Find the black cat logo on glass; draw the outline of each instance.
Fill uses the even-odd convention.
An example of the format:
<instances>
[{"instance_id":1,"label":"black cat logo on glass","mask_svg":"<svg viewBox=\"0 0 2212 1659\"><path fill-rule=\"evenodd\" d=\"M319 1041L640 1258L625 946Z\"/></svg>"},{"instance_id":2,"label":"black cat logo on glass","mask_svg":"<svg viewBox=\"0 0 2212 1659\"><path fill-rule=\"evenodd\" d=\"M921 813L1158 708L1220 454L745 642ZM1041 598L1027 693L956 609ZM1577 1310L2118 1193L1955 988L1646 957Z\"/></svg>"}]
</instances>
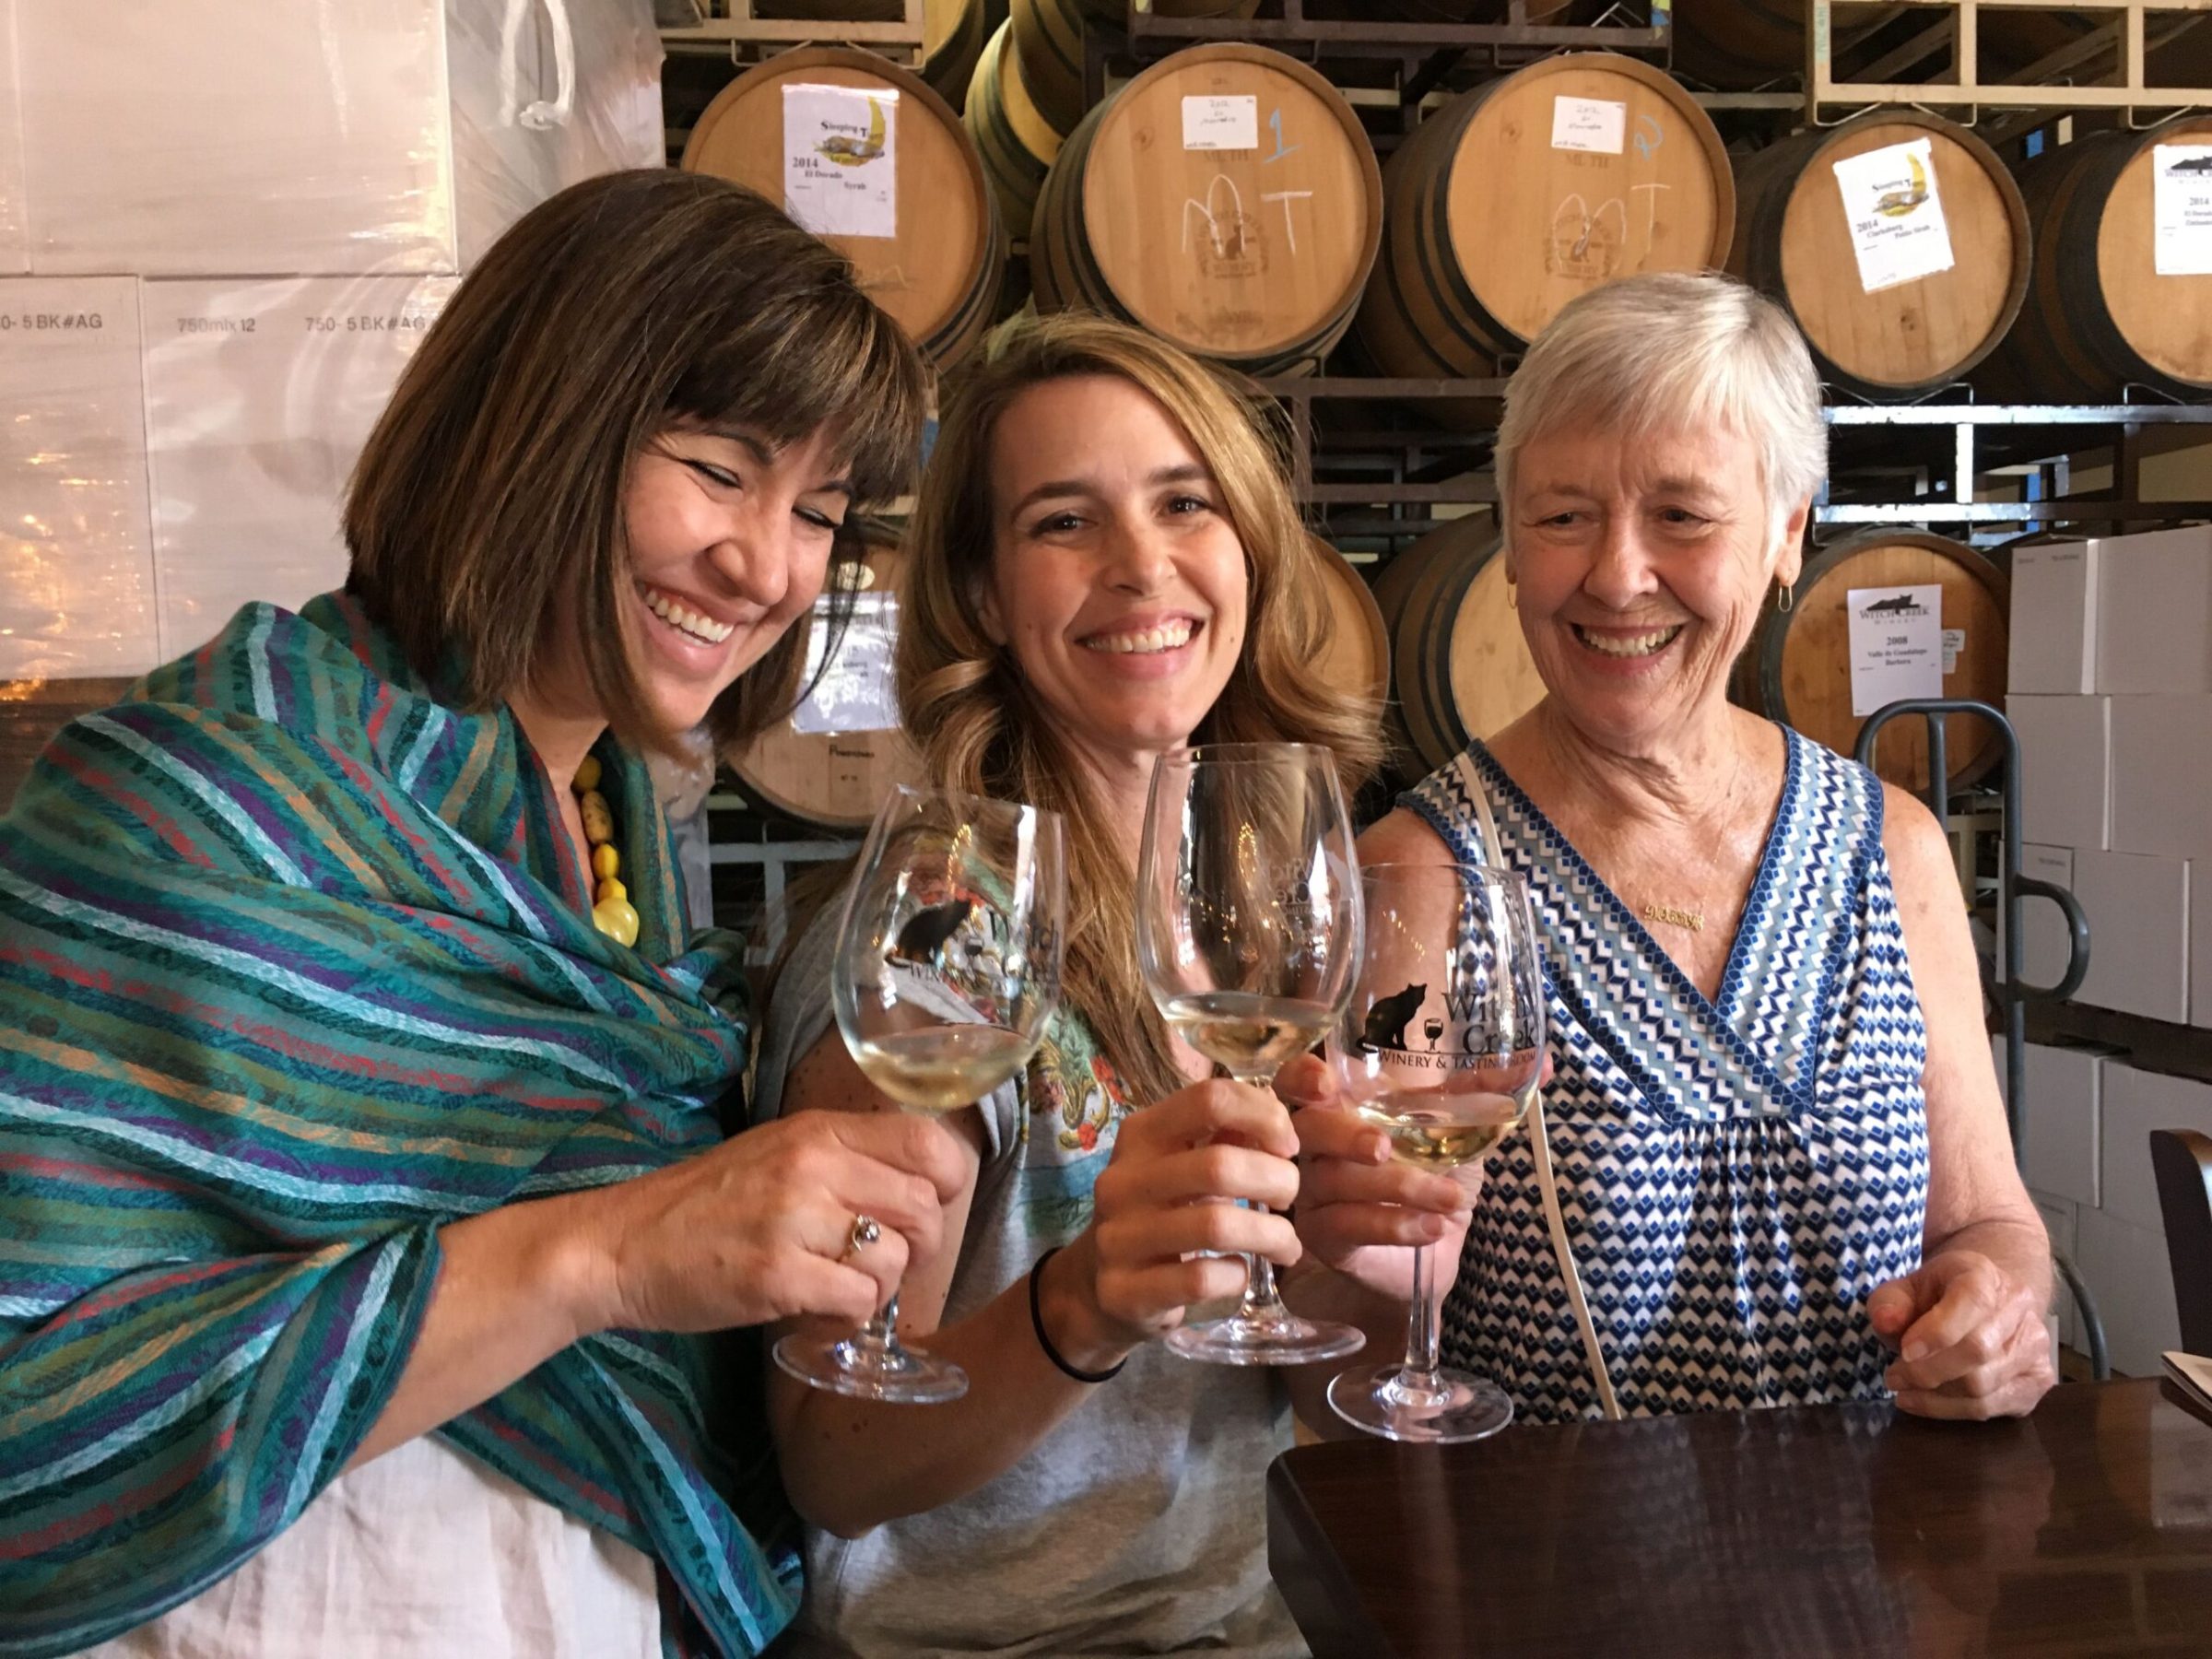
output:
<instances>
[{"instance_id":1,"label":"black cat logo on glass","mask_svg":"<svg viewBox=\"0 0 2212 1659\"><path fill-rule=\"evenodd\" d=\"M973 910L972 900L961 899L923 910L912 916L902 925L888 958L892 960L920 967L938 967L946 945L960 928Z\"/></svg>"},{"instance_id":2,"label":"black cat logo on glass","mask_svg":"<svg viewBox=\"0 0 2212 1659\"><path fill-rule=\"evenodd\" d=\"M1374 1001L1366 1012L1361 1041L1362 1049L1370 1053L1385 1050L1404 1051L1406 1047L1405 1033L1427 995L1426 983L1408 985L1399 992Z\"/></svg>"}]
</instances>

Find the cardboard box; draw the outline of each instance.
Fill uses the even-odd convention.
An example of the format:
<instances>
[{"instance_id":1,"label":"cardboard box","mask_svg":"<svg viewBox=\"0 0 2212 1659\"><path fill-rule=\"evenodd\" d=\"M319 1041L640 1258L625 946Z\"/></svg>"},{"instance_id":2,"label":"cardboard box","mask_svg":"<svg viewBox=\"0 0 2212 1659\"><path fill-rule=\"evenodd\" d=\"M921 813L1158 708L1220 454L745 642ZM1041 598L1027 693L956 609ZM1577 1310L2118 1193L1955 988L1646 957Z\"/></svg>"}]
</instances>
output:
<instances>
[{"instance_id":1,"label":"cardboard box","mask_svg":"<svg viewBox=\"0 0 2212 1659\"><path fill-rule=\"evenodd\" d=\"M2092 540L2015 547L2011 554L2007 689L2014 694L2078 695L2096 691L2098 544Z\"/></svg>"},{"instance_id":2,"label":"cardboard box","mask_svg":"<svg viewBox=\"0 0 2212 1659\"><path fill-rule=\"evenodd\" d=\"M2054 988L2064 977L2070 955L2069 936L2063 911L2053 901L2038 896L2024 896L2022 902L2022 977L2027 985ZM2019 875L2073 891L2075 853L2070 848L2023 844ZM1994 977L2000 983L2006 980L2006 910L1999 907Z\"/></svg>"},{"instance_id":3,"label":"cardboard box","mask_svg":"<svg viewBox=\"0 0 2212 1659\"><path fill-rule=\"evenodd\" d=\"M127 270L143 274L451 272L456 258L441 0L322 0L311 6L256 0L114 0L94 6L18 0L18 34L32 269L43 272Z\"/></svg>"},{"instance_id":4,"label":"cardboard box","mask_svg":"<svg viewBox=\"0 0 2212 1659\"><path fill-rule=\"evenodd\" d=\"M2179 858L2212 859L2212 695L2119 696L2112 700L2111 831L2108 845L2112 850Z\"/></svg>"},{"instance_id":5,"label":"cardboard box","mask_svg":"<svg viewBox=\"0 0 2212 1659\"><path fill-rule=\"evenodd\" d=\"M317 0L312 6L257 0L106 0L100 6L17 0L31 269L42 272L128 271L149 276L447 274L471 264L517 216L568 183L619 168L662 165L665 139L659 96L661 49L648 0L562 0L573 44L564 77L544 6L529 4L509 39L506 0Z\"/></svg>"},{"instance_id":6,"label":"cardboard box","mask_svg":"<svg viewBox=\"0 0 2212 1659\"><path fill-rule=\"evenodd\" d=\"M2184 695L2212 693L2212 570L2206 561L2212 553L2212 526L2195 525L2124 536L2101 538L2095 543L2098 589L2097 690L2120 695Z\"/></svg>"},{"instance_id":7,"label":"cardboard box","mask_svg":"<svg viewBox=\"0 0 2212 1659\"><path fill-rule=\"evenodd\" d=\"M458 280L451 277L355 277L242 281L167 280L144 283L147 403L155 563L160 580L162 654L178 655L210 639L245 602L263 599L289 608L342 582L347 561L339 529L344 492L352 468L402 370Z\"/></svg>"},{"instance_id":8,"label":"cardboard box","mask_svg":"<svg viewBox=\"0 0 2212 1659\"><path fill-rule=\"evenodd\" d=\"M2098 582L2095 689L2110 694L2149 695L2212 693L2212 526L2194 526L2099 540L2096 547Z\"/></svg>"},{"instance_id":9,"label":"cardboard box","mask_svg":"<svg viewBox=\"0 0 2212 1659\"><path fill-rule=\"evenodd\" d=\"M2141 1070L2114 1060L2104 1067L2100 1135L2101 1209L2115 1219L2147 1230L2162 1230L2163 1220L2149 1155L2147 1136L2153 1130L2184 1128L2212 1135L2212 1085Z\"/></svg>"},{"instance_id":10,"label":"cardboard box","mask_svg":"<svg viewBox=\"0 0 2212 1659\"><path fill-rule=\"evenodd\" d=\"M2063 981L2072 959L2072 938L2065 912L2053 900L2030 897L2023 904L2023 973L2029 984L2053 988ZM2072 848L2023 847L2021 873L2073 892L2076 855Z\"/></svg>"},{"instance_id":11,"label":"cardboard box","mask_svg":"<svg viewBox=\"0 0 2212 1659\"><path fill-rule=\"evenodd\" d=\"M2022 1175L2031 1188L2093 1206L2100 1203L2099 1172L2101 1074L2105 1065L2104 1052L2084 1047L2062 1047L2029 1043L2024 1050L2024 1095L2020 1152Z\"/></svg>"},{"instance_id":12,"label":"cardboard box","mask_svg":"<svg viewBox=\"0 0 2212 1659\"><path fill-rule=\"evenodd\" d=\"M2180 1347L2179 1324L2169 1257L2162 1233L2129 1224L2103 1210L2079 1209L2077 1215L2077 1242L2074 1258L2097 1303L2104 1326L2112 1362L2116 1371L2131 1376L2158 1376L2163 1351Z\"/></svg>"},{"instance_id":13,"label":"cardboard box","mask_svg":"<svg viewBox=\"0 0 2212 1659\"><path fill-rule=\"evenodd\" d=\"M2174 1023L2188 1022L2191 865L2187 861L2129 853L2083 851L2075 853L2073 891L2088 918L2091 937L2090 965L2076 998L2091 1006Z\"/></svg>"},{"instance_id":14,"label":"cardboard box","mask_svg":"<svg viewBox=\"0 0 2212 1659\"><path fill-rule=\"evenodd\" d=\"M2005 706L2020 745L2021 836L2025 842L2101 851L2111 845L2112 700L2103 696L2007 696Z\"/></svg>"},{"instance_id":15,"label":"cardboard box","mask_svg":"<svg viewBox=\"0 0 2212 1659\"><path fill-rule=\"evenodd\" d=\"M0 419L0 677L135 677L158 663L136 285L131 277L65 278L0 279L0 387L5 387L7 419Z\"/></svg>"}]
</instances>

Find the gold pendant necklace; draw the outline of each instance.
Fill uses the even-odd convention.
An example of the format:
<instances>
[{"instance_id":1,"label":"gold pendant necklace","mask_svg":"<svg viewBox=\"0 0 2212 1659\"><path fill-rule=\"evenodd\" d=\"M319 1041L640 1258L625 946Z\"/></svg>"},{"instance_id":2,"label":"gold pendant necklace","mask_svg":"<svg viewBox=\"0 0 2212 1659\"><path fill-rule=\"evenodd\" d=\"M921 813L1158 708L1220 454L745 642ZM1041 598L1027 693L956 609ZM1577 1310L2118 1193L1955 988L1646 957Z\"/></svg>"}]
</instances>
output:
<instances>
[{"instance_id":1,"label":"gold pendant necklace","mask_svg":"<svg viewBox=\"0 0 2212 1659\"><path fill-rule=\"evenodd\" d=\"M1645 904L1639 912L1641 919L1678 927L1693 933L1702 932L1703 917L1701 909L1694 911L1656 904Z\"/></svg>"}]
</instances>

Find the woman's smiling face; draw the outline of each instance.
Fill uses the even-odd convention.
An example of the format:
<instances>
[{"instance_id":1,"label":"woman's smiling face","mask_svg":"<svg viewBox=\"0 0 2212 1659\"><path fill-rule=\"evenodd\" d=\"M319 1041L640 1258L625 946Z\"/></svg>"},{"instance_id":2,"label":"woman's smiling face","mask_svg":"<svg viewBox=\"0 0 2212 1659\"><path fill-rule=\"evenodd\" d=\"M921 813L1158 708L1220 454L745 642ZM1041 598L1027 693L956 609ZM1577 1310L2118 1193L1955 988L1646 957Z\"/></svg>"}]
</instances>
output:
<instances>
[{"instance_id":1,"label":"woman's smiling face","mask_svg":"<svg viewBox=\"0 0 2212 1659\"><path fill-rule=\"evenodd\" d=\"M1755 445L1733 431L1712 428L1629 438L1603 428L1565 425L1526 442L1514 461L1508 522L1509 570L1517 581L1520 621L1541 677L1559 710L1584 734L1612 748L1634 752L1724 700L1727 678L1773 582L1795 581L1806 509L1801 506L1780 526L1771 522Z\"/></svg>"},{"instance_id":2,"label":"woman's smiling face","mask_svg":"<svg viewBox=\"0 0 2212 1659\"><path fill-rule=\"evenodd\" d=\"M1152 396L1115 375L1081 375L1041 382L1010 402L994 428L989 450L994 542L988 592L981 596L984 626L1004 647L1059 734L1092 759L1110 764L1185 743L1226 688L1244 644L1249 584L1245 554L1217 483L1188 435Z\"/></svg>"},{"instance_id":3,"label":"woman's smiling face","mask_svg":"<svg viewBox=\"0 0 2212 1659\"><path fill-rule=\"evenodd\" d=\"M821 432L777 450L755 434L675 429L649 443L633 466L623 502L635 601L623 613L629 656L650 713L664 731L681 732L697 725L724 689L765 653L818 597L851 496L828 434Z\"/></svg>"}]
</instances>

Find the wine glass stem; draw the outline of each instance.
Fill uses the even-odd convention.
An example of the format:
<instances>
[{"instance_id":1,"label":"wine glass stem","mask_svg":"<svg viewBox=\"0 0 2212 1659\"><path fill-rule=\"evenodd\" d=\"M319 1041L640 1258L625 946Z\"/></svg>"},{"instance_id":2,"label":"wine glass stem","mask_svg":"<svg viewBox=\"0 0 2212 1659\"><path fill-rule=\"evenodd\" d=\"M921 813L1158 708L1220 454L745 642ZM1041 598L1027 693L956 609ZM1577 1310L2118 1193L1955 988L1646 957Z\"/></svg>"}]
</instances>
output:
<instances>
[{"instance_id":1,"label":"wine glass stem","mask_svg":"<svg viewBox=\"0 0 2212 1659\"><path fill-rule=\"evenodd\" d=\"M896 1289L884 1307L865 1320L853 1339L857 1347L883 1353L898 1354L900 1350L895 1328L899 1298Z\"/></svg>"},{"instance_id":2,"label":"wine glass stem","mask_svg":"<svg viewBox=\"0 0 2212 1659\"><path fill-rule=\"evenodd\" d=\"M1414 1248L1413 1282L1405 1370L1415 1385L1435 1388L1440 1358L1441 1334L1441 1304L1431 1292L1430 1250L1423 1244Z\"/></svg>"},{"instance_id":3,"label":"wine glass stem","mask_svg":"<svg viewBox=\"0 0 2212 1659\"><path fill-rule=\"evenodd\" d=\"M1280 1321L1290 1317L1277 1288L1274 1264L1265 1256L1249 1253L1243 1257L1247 1270L1247 1284L1237 1316L1240 1320L1265 1323ZM1249 1076L1230 1072L1236 1081L1264 1089L1271 1088L1273 1072ZM1246 1202L1251 1209L1263 1215L1271 1213L1267 1206L1253 1199Z\"/></svg>"}]
</instances>

